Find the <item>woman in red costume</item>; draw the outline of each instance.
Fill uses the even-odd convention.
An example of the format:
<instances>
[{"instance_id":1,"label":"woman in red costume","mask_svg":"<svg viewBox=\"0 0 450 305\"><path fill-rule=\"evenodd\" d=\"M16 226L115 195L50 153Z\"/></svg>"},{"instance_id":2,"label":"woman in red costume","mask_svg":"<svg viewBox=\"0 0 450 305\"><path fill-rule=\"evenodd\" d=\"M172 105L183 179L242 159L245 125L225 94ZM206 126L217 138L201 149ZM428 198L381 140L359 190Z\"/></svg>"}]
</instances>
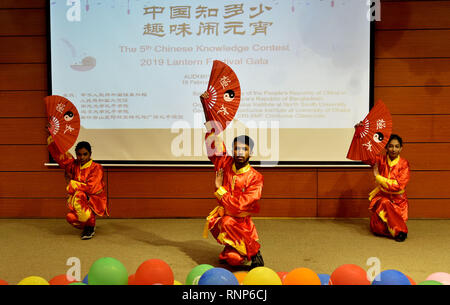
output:
<instances>
[{"instance_id":1,"label":"woman in red costume","mask_svg":"<svg viewBox=\"0 0 450 305\"><path fill-rule=\"evenodd\" d=\"M375 235L391 236L397 241L401 242L405 240L407 236L408 230L406 223L408 219L408 201L405 188L410 178L410 173L409 164L407 160L399 156L403 146L403 142L400 136L392 134L386 146L387 154L379 155L375 158L364 162L372 166L377 186L370 194L369 198L370 202L369 209L371 213L370 222L370 228Z\"/></svg>"},{"instance_id":2,"label":"woman in red costume","mask_svg":"<svg viewBox=\"0 0 450 305\"><path fill-rule=\"evenodd\" d=\"M239 136L233 140L233 157L227 155L224 144L216 145L216 138L213 133L206 133L206 143L209 159L213 162L216 172L215 186L217 190L214 194L217 199L218 205L208 216L204 234L205 239L209 230L218 243L225 245L224 250L219 254L219 259L233 266L245 264L251 261L251 267L265 266L259 250L258 235L254 224L251 218L251 214L258 213L260 208L258 201L261 197L263 185L263 176L249 165L249 160L251 151L253 147L253 140L247 136Z\"/></svg>"},{"instance_id":3,"label":"woman in red costume","mask_svg":"<svg viewBox=\"0 0 450 305\"><path fill-rule=\"evenodd\" d=\"M53 140L52 136L48 136L48 148L53 158L65 171L67 186L68 198L67 202L70 210L66 217L67 221L75 227L82 230L81 239L89 239L93 237L95 233L95 215L103 216L108 215L107 206L107 198L105 190L105 184L103 180L103 169L101 165L92 161L91 156L92 152L89 142L79 142L75 149L76 155L76 159L68 152L61 152Z\"/></svg>"}]
</instances>

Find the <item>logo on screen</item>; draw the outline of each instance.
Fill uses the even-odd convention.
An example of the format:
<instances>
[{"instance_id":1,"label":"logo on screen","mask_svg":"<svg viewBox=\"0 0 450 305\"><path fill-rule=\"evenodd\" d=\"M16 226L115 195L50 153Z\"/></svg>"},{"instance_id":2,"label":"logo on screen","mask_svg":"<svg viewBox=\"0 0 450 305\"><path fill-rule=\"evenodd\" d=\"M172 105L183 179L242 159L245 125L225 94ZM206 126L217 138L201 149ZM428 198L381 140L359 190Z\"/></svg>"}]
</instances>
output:
<instances>
[{"instance_id":1,"label":"logo on screen","mask_svg":"<svg viewBox=\"0 0 450 305\"><path fill-rule=\"evenodd\" d=\"M66 15L66 19L70 22L80 22L81 20L81 1L79 0L67 0L66 5L71 7L67 10Z\"/></svg>"}]
</instances>

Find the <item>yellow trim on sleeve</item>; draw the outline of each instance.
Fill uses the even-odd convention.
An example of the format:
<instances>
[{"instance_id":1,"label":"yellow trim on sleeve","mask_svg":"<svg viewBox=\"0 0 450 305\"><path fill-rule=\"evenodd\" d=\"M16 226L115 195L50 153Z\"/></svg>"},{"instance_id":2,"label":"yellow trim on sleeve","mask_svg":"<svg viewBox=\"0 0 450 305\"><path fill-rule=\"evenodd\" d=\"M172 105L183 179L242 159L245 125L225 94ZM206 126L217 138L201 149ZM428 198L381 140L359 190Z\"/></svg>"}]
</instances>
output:
<instances>
[{"instance_id":1,"label":"yellow trim on sleeve","mask_svg":"<svg viewBox=\"0 0 450 305\"><path fill-rule=\"evenodd\" d=\"M384 177L380 175L377 175L376 177L376 181L384 187L387 188L390 186L388 185L398 185L398 182L394 179L389 179Z\"/></svg>"},{"instance_id":2,"label":"yellow trim on sleeve","mask_svg":"<svg viewBox=\"0 0 450 305\"><path fill-rule=\"evenodd\" d=\"M221 200L224 194L228 192L227 191L222 185L220 188L218 188L214 194L217 199Z\"/></svg>"},{"instance_id":3,"label":"yellow trim on sleeve","mask_svg":"<svg viewBox=\"0 0 450 305\"><path fill-rule=\"evenodd\" d=\"M388 186L387 181L388 179L380 175L377 175L375 178L376 182L381 185L385 187L386 189Z\"/></svg>"},{"instance_id":4,"label":"yellow trim on sleeve","mask_svg":"<svg viewBox=\"0 0 450 305\"><path fill-rule=\"evenodd\" d=\"M51 135L49 137L48 135L47 141L47 145L49 145L54 142L54 141Z\"/></svg>"}]
</instances>

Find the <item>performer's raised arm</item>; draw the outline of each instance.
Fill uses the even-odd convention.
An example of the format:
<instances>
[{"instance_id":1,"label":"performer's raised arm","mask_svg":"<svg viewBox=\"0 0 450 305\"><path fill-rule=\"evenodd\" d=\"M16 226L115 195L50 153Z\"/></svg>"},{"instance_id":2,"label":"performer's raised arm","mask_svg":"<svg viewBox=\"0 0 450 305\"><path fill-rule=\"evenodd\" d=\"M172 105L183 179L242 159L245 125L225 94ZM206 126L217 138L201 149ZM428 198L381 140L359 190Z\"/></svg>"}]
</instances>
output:
<instances>
[{"instance_id":1,"label":"performer's raised arm","mask_svg":"<svg viewBox=\"0 0 450 305\"><path fill-rule=\"evenodd\" d=\"M47 140L48 149L53 159L58 163L61 168L65 169L75 161L74 157L68 152L64 152L60 151L60 150L54 141L52 136L50 134Z\"/></svg>"}]
</instances>

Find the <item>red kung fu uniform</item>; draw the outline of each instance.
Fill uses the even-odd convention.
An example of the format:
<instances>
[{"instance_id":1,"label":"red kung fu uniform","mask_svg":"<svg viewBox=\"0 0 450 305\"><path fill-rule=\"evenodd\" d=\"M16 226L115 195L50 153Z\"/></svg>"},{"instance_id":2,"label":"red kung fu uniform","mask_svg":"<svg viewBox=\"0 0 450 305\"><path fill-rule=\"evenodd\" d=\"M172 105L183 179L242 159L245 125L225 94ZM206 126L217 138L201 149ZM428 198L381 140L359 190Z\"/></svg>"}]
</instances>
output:
<instances>
[{"instance_id":1,"label":"red kung fu uniform","mask_svg":"<svg viewBox=\"0 0 450 305\"><path fill-rule=\"evenodd\" d=\"M216 171L222 168L224 174L223 185L214 194L217 199L219 205L213 210L207 218L207 222L205 228L204 237L207 237L207 231L209 230L218 243L225 245L225 248L219 256L219 259L225 260L231 265L239 265L245 263L245 259L250 260L252 256L256 255L260 247L258 235L254 224L251 218L251 214L259 212L260 208L258 201L261 197L263 185L263 176L248 164L237 171L232 157L227 155L223 143L220 145L222 149L216 150L213 143L209 148L208 142L211 142L211 138L215 138L213 132L206 135L206 141L209 159L213 162Z\"/></svg>"},{"instance_id":2,"label":"red kung fu uniform","mask_svg":"<svg viewBox=\"0 0 450 305\"><path fill-rule=\"evenodd\" d=\"M408 201L405 188L410 178L409 162L399 156L395 160L391 161L387 154L378 156L374 159L364 162L371 165L378 164L378 168L379 174L376 178L377 187L371 192L369 198L370 202L369 209L371 213L370 224L371 229L374 234L388 236L396 237L399 232L407 233L408 231L406 224L408 217Z\"/></svg>"},{"instance_id":3,"label":"red kung fu uniform","mask_svg":"<svg viewBox=\"0 0 450 305\"><path fill-rule=\"evenodd\" d=\"M86 226L95 226L95 215L103 216L108 215L107 206L107 198L105 190L105 184L103 180L103 169L101 165L91 160L82 166L74 158L69 152L61 153L51 136L48 139L48 148L54 160L65 170L66 174L71 179L68 183L66 189L69 195L67 202L70 210L66 217L67 221L76 228L82 229Z\"/></svg>"}]
</instances>

